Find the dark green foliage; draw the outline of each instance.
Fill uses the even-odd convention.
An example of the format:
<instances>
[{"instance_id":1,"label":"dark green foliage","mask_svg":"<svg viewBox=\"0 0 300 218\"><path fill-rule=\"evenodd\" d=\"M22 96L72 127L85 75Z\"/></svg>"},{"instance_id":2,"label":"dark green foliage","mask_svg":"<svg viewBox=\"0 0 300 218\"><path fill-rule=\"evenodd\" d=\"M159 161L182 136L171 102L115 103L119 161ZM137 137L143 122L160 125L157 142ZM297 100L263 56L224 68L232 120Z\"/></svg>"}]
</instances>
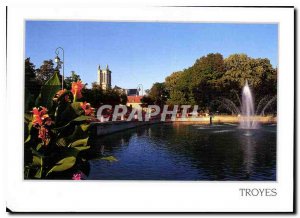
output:
<instances>
[{"instance_id":1,"label":"dark green foliage","mask_svg":"<svg viewBox=\"0 0 300 218\"><path fill-rule=\"evenodd\" d=\"M143 97L142 102L148 104L154 104L162 106L163 105L166 103L168 96L169 98L169 93L167 89L166 88L165 83L160 83L156 82L158 83L154 83L150 90L148 92L148 96Z\"/></svg>"},{"instance_id":2,"label":"dark green foliage","mask_svg":"<svg viewBox=\"0 0 300 218\"><path fill-rule=\"evenodd\" d=\"M192 67L172 74L165 79L165 87L169 95L167 102L170 104L177 104L182 105L184 104L199 105L200 109L205 110L218 110L214 100L223 97L231 99L238 105L240 105L238 99L240 95L242 88L247 80L254 93L256 102L257 104L264 96L268 95L273 96L277 94L277 69L273 68L268 59L256 58L258 59L251 58L244 54L234 54L225 59L224 60L221 54L218 53L214 54L209 54L198 59ZM148 94L152 99L160 97L158 93L152 92L155 96ZM157 85L155 83L151 89L155 88Z\"/></svg>"},{"instance_id":3,"label":"dark green foliage","mask_svg":"<svg viewBox=\"0 0 300 218\"><path fill-rule=\"evenodd\" d=\"M49 60L45 60L41 66L36 70L36 79L41 85L48 81L53 75L55 70L54 68L54 64L52 60L51 59Z\"/></svg>"},{"instance_id":4,"label":"dark green foliage","mask_svg":"<svg viewBox=\"0 0 300 218\"><path fill-rule=\"evenodd\" d=\"M34 100L36 99L40 92L41 87L36 78L36 71L35 66L32 62L31 64L30 58L26 58L25 61L25 111L34 105Z\"/></svg>"},{"instance_id":5,"label":"dark green foliage","mask_svg":"<svg viewBox=\"0 0 300 218\"><path fill-rule=\"evenodd\" d=\"M40 95L36 102L37 104L33 111L41 110L43 105L45 113L33 116L30 110L26 111L24 123L25 125L24 140L24 179L57 178L58 173L65 178L70 179L73 173L79 170L78 166L84 164L80 157L80 152L91 148L88 144L90 122L94 117L86 116L81 102L73 102L72 93L66 90L62 91L60 81L56 70L51 78L42 86ZM46 130L46 133L43 135L41 130ZM71 173L66 178L66 172ZM41 123L37 122L41 119ZM49 123L45 122L47 119Z\"/></svg>"},{"instance_id":6,"label":"dark green foliage","mask_svg":"<svg viewBox=\"0 0 300 218\"><path fill-rule=\"evenodd\" d=\"M53 103L53 98L57 92L61 89L61 84L59 78L59 72L55 70L52 76L42 87L41 90L41 92L36 101L36 105L39 106L43 106L49 109L49 111L52 107Z\"/></svg>"},{"instance_id":7,"label":"dark green foliage","mask_svg":"<svg viewBox=\"0 0 300 218\"><path fill-rule=\"evenodd\" d=\"M82 92L83 98L82 100L85 101L89 102L92 106L93 107L97 109L98 108L102 105L108 104L109 105L116 106L114 105L124 104L124 106L127 102L127 95L118 91L114 89L102 90L102 89L97 83L93 83L91 89L84 88Z\"/></svg>"}]
</instances>

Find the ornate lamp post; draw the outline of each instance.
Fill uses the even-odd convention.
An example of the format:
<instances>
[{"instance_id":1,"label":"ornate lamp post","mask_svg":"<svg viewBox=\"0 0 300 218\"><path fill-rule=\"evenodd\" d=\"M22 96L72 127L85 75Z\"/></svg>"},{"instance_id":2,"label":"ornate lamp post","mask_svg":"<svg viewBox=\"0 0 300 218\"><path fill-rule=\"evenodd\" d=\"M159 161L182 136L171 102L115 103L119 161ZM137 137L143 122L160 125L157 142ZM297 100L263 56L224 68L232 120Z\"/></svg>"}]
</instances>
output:
<instances>
[{"instance_id":1,"label":"ornate lamp post","mask_svg":"<svg viewBox=\"0 0 300 218\"><path fill-rule=\"evenodd\" d=\"M142 84L138 84L138 88L137 89L139 93L141 91L142 89L142 97L143 95L143 85ZM139 95L140 95L141 94L139 94Z\"/></svg>"},{"instance_id":2,"label":"ornate lamp post","mask_svg":"<svg viewBox=\"0 0 300 218\"><path fill-rule=\"evenodd\" d=\"M58 47L55 51L56 55L55 60L54 60L56 64L57 62L57 69L60 69L61 67L61 65L63 65L62 78L62 90L64 87L64 49L62 47ZM63 51L62 52L62 55L63 61L61 61L58 55L59 55L59 50Z\"/></svg>"}]
</instances>

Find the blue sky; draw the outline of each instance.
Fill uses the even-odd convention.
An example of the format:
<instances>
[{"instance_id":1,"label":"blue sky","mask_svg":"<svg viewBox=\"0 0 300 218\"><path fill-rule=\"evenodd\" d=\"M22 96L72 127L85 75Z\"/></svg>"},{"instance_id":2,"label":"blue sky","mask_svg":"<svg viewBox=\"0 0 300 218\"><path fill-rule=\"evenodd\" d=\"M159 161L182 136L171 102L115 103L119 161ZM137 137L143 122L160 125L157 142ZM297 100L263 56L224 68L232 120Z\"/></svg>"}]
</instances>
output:
<instances>
[{"instance_id":1,"label":"blue sky","mask_svg":"<svg viewBox=\"0 0 300 218\"><path fill-rule=\"evenodd\" d=\"M126 88L135 88L142 83L145 89L150 88L154 82L163 82L164 78L173 72L178 71L193 65L196 59L209 53L221 53L225 58L234 53L245 53L254 58L269 58L275 68L278 64L278 26L274 24L236 24L182 23L108 22L49 21L26 21L25 56L30 58L37 68L42 64L43 60L54 59L55 55L55 49L60 46L65 49L65 75L68 76L72 70L78 73L83 81L89 84L97 80L97 68L99 63L102 69L108 64L112 72L112 86L116 85Z\"/></svg>"}]
</instances>

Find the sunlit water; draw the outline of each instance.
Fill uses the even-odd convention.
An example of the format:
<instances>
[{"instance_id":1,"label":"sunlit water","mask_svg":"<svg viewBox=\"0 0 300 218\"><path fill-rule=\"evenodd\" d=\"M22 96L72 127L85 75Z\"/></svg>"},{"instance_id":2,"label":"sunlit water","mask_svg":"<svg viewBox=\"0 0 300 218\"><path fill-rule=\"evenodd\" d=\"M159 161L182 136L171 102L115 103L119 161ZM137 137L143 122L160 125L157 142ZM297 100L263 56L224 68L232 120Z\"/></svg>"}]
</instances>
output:
<instances>
[{"instance_id":1,"label":"sunlit water","mask_svg":"<svg viewBox=\"0 0 300 218\"><path fill-rule=\"evenodd\" d=\"M94 143L96 153L101 153L105 156L113 156L119 160L115 162L111 162L104 160L90 160L90 173L87 179L112 180L200 180L204 181L219 180L228 180L232 181L247 180L258 180L256 181L276 180L276 125L267 125L263 126L259 129L241 129L234 125L219 125L215 126L178 124L157 124L151 126L128 130L103 137L99 137Z\"/></svg>"}]
</instances>

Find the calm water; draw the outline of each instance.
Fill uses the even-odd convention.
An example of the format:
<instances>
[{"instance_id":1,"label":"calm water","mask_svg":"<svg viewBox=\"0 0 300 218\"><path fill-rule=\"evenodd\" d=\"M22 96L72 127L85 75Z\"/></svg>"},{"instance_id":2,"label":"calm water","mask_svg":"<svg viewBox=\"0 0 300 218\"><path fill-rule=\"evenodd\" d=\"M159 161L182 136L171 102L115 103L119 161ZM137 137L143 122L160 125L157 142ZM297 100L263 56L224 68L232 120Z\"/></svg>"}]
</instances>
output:
<instances>
[{"instance_id":1,"label":"calm water","mask_svg":"<svg viewBox=\"0 0 300 218\"><path fill-rule=\"evenodd\" d=\"M90 160L91 170L87 179L112 180L206 180L229 180L233 181L244 180L254 180L263 181L276 180L276 125L267 125L258 130L242 130L233 125L215 125L212 127L204 125L180 124L158 124L113 134L104 137L100 137L95 141L97 151L105 156L113 156L119 161L113 162L98 159Z\"/></svg>"}]
</instances>

